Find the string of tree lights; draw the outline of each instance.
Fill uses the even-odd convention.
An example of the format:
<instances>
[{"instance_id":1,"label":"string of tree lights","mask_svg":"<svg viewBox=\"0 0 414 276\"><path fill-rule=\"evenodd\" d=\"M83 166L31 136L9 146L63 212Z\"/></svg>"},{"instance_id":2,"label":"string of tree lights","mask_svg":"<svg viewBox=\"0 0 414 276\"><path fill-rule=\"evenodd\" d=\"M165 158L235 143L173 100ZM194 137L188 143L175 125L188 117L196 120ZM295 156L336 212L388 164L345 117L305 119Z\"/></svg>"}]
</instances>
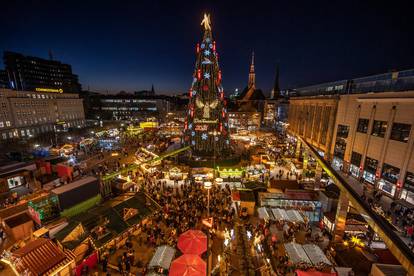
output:
<instances>
[{"instance_id":1,"label":"string of tree lights","mask_svg":"<svg viewBox=\"0 0 414 276\"><path fill-rule=\"evenodd\" d=\"M202 42L196 45L196 54L197 56L192 85L189 91L189 99L187 118L184 125L185 131L184 140L184 144L192 146L193 154L203 156L211 156L216 152L228 152L230 146L230 142L228 128L228 117L222 84L222 76L218 61L218 54L216 50L216 43L212 37L211 24L209 15L205 15L201 24L204 28L204 34Z\"/></svg>"}]
</instances>

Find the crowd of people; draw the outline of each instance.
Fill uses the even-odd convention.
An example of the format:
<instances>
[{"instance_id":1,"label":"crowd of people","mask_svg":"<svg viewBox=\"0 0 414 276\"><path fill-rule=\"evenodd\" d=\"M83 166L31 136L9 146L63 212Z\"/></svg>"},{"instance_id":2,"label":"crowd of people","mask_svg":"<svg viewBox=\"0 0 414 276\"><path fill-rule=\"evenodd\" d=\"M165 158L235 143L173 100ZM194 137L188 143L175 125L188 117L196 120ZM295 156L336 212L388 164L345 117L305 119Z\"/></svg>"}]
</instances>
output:
<instances>
[{"instance_id":1,"label":"crowd of people","mask_svg":"<svg viewBox=\"0 0 414 276\"><path fill-rule=\"evenodd\" d=\"M232 204L230 186L220 187L214 185L210 191L210 209L208 213L207 207L208 203L207 192L203 187L203 183L197 183L193 180L186 180L183 184L179 184L174 186L167 186L167 181L158 179L159 171L153 175L145 178L143 187L145 192L155 199L163 209L154 214L154 221L158 224L162 223L166 227L167 241L172 233L174 238L187 230L201 227L201 218L205 218L207 213L215 219L214 227L218 228L226 226L231 226L235 212L231 205Z\"/></svg>"}]
</instances>

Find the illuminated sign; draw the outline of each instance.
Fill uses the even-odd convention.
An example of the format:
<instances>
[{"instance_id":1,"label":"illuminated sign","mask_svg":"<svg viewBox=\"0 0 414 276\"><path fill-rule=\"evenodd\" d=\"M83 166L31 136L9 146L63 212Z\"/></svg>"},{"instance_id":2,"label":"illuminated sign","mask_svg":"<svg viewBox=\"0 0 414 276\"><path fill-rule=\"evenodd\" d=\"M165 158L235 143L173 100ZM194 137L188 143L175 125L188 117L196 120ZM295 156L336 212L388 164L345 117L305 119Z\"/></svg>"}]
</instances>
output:
<instances>
[{"instance_id":1,"label":"illuminated sign","mask_svg":"<svg viewBox=\"0 0 414 276\"><path fill-rule=\"evenodd\" d=\"M44 88L35 88L36 93L37 92L41 92L56 93L63 93L63 89L59 88L60 89Z\"/></svg>"},{"instance_id":2,"label":"illuminated sign","mask_svg":"<svg viewBox=\"0 0 414 276\"><path fill-rule=\"evenodd\" d=\"M217 123L218 122L217 118L216 120L210 120L200 119L202 120L198 119L194 119L195 124L196 123L200 123L213 124Z\"/></svg>"},{"instance_id":3,"label":"illuminated sign","mask_svg":"<svg viewBox=\"0 0 414 276\"><path fill-rule=\"evenodd\" d=\"M156 122L140 122L140 128L156 128L158 127L158 123Z\"/></svg>"},{"instance_id":4,"label":"illuminated sign","mask_svg":"<svg viewBox=\"0 0 414 276\"><path fill-rule=\"evenodd\" d=\"M208 125L196 125L195 128L196 131L207 131L208 127Z\"/></svg>"}]
</instances>

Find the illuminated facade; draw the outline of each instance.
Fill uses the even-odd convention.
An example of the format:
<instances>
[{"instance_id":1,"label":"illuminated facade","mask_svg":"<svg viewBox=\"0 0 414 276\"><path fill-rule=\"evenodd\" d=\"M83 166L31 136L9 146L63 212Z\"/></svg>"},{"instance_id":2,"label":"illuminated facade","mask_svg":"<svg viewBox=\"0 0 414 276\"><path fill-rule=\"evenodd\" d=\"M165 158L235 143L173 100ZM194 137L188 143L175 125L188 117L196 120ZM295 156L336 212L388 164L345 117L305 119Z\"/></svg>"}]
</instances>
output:
<instances>
[{"instance_id":1,"label":"illuminated facade","mask_svg":"<svg viewBox=\"0 0 414 276\"><path fill-rule=\"evenodd\" d=\"M83 127L85 123L83 104L78 94L54 92L44 92L18 91L7 89L0 89L0 140L5 140L15 138L30 138L48 132L52 132L58 129L64 129L76 127Z\"/></svg>"},{"instance_id":2,"label":"illuminated facade","mask_svg":"<svg viewBox=\"0 0 414 276\"><path fill-rule=\"evenodd\" d=\"M232 131L232 133L237 131L238 130L259 130L261 125L261 113L252 111L253 112L248 112L230 111L229 114L228 122L230 130Z\"/></svg>"},{"instance_id":3,"label":"illuminated facade","mask_svg":"<svg viewBox=\"0 0 414 276\"><path fill-rule=\"evenodd\" d=\"M141 120L147 117L164 117L170 111L171 105L170 98L166 96L145 96L128 94L124 95L103 95L96 93L85 98L87 111L89 118L97 119L98 118L109 120Z\"/></svg>"},{"instance_id":4,"label":"illuminated facade","mask_svg":"<svg viewBox=\"0 0 414 276\"><path fill-rule=\"evenodd\" d=\"M290 132L303 138L318 150L323 157L330 161L333 168L348 173L365 184L374 186L386 195L395 199L402 199L414 205L414 133L413 129L414 121L414 90L403 91L366 93L325 96L295 97L290 99L289 115L288 119Z\"/></svg>"}]
</instances>

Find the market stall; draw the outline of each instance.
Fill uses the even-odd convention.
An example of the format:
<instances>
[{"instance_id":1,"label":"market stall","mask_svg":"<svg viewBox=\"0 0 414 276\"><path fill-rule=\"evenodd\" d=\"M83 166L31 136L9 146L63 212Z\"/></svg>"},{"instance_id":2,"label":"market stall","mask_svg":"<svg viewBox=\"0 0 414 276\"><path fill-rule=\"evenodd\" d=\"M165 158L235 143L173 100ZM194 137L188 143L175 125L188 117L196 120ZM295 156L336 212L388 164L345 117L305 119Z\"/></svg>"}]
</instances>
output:
<instances>
[{"instance_id":1,"label":"market stall","mask_svg":"<svg viewBox=\"0 0 414 276\"><path fill-rule=\"evenodd\" d=\"M286 210L277 208L273 208L275 209L271 209L274 217L277 220L288 220L289 218L286 212Z\"/></svg>"},{"instance_id":2,"label":"market stall","mask_svg":"<svg viewBox=\"0 0 414 276\"><path fill-rule=\"evenodd\" d=\"M295 243L291 242L293 243L287 243L284 245L286 253L292 263L300 267L303 267L310 266L312 263L302 246L301 244Z\"/></svg>"},{"instance_id":3,"label":"market stall","mask_svg":"<svg viewBox=\"0 0 414 276\"><path fill-rule=\"evenodd\" d=\"M315 244L306 244L302 246L307 255L314 266L319 268L330 267L332 266L332 264L328 259L319 246Z\"/></svg>"},{"instance_id":4,"label":"market stall","mask_svg":"<svg viewBox=\"0 0 414 276\"><path fill-rule=\"evenodd\" d=\"M162 275L168 271L170 267L173 258L174 258L176 251L175 249L169 246L165 245L158 247L155 252L155 253L149 263L148 268L150 272L154 272L159 273Z\"/></svg>"},{"instance_id":5,"label":"market stall","mask_svg":"<svg viewBox=\"0 0 414 276\"><path fill-rule=\"evenodd\" d=\"M294 210L287 210L286 213L289 218L289 221L297 223L304 223L304 219L303 218L299 212L300 211Z\"/></svg>"},{"instance_id":6,"label":"market stall","mask_svg":"<svg viewBox=\"0 0 414 276\"><path fill-rule=\"evenodd\" d=\"M265 207L262 207L258 208L258 215L260 219L269 220L274 220L273 216Z\"/></svg>"}]
</instances>

